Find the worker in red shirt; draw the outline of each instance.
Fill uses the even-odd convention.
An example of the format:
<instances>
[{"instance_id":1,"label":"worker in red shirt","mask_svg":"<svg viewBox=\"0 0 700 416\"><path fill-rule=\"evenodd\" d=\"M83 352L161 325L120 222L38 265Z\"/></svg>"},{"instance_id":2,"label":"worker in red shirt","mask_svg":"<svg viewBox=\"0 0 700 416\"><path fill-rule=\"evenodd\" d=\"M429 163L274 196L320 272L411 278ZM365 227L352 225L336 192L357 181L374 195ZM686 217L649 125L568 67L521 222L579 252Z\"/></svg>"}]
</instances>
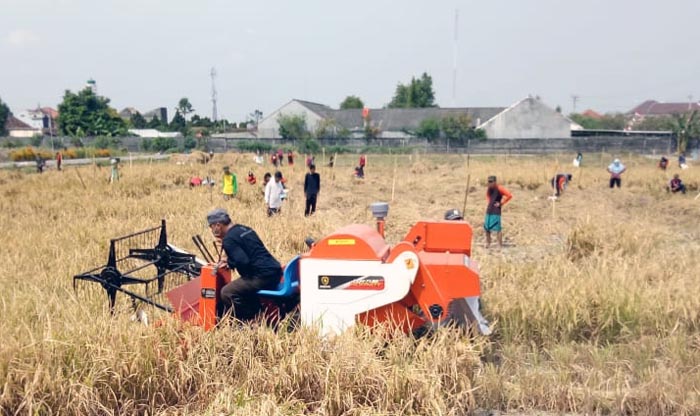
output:
<instances>
[{"instance_id":1,"label":"worker in red shirt","mask_svg":"<svg viewBox=\"0 0 700 416\"><path fill-rule=\"evenodd\" d=\"M486 193L486 197L488 202L484 223L484 227L486 234L486 247L489 248L491 244L491 232L497 233L499 247L503 248L502 237L502 230L501 217L502 207L508 203L512 198L512 194L502 186L498 184L496 176L488 176L488 185Z\"/></svg>"},{"instance_id":2,"label":"worker in red shirt","mask_svg":"<svg viewBox=\"0 0 700 416\"><path fill-rule=\"evenodd\" d=\"M252 185L256 184L257 180L253 171L249 171L247 179L247 182Z\"/></svg>"},{"instance_id":3,"label":"worker in red shirt","mask_svg":"<svg viewBox=\"0 0 700 416\"><path fill-rule=\"evenodd\" d=\"M60 150L56 154L56 162L57 170L61 172L61 168L63 156Z\"/></svg>"}]
</instances>

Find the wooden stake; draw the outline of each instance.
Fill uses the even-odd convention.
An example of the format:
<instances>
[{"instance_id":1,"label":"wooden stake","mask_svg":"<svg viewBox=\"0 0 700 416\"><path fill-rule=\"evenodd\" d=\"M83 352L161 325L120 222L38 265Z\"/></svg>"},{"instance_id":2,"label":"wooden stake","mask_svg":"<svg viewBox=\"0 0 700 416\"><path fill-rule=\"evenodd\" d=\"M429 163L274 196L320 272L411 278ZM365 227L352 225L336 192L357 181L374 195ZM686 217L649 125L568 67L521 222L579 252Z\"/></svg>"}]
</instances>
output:
<instances>
[{"instance_id":1,"label":"wooden stake","mask_svg":"<svg viewBox=\"0 0 700 416\"><path fill-rule=\"evenodd\" d=\"M394 159L394 168L392 184L391 200L393 203L395 193L395 189L397 172L397 156L395 156Z\"/></svg>"},{"instance_id":2,"label":"wooden stake","mask_svg":"<svg viewBox=\"0 0 700 416\"><path fill-rule=\"evenodd\" d=\"M80 168L75 169L75 170L82 185L84 189L88 189L87 188L80 174L79 169Z\"/></svg>"},{"instance_id":3,"label":"wooden stake","mask_svg":"<svg viewBox=\"0 0 700 416\"><path fill-rule=\"evenodd\" d=\"M468 174L467 182L465 191L463 207L462 214L464 216L466 216L466 209L468 200L468 196L470 188L470 179L471 175L469 174Z\"/></svg>"}]
</instances>

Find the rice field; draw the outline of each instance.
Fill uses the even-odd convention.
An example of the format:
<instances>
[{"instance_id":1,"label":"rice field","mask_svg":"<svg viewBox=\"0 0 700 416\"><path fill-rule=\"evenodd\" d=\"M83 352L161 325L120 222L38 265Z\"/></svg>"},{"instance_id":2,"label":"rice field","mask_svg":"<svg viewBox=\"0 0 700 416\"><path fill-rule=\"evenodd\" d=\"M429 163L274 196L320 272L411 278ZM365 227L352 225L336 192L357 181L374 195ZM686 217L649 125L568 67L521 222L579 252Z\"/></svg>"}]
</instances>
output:
<instances>
[{"instance_id":1,"label":"rice field","mask_svg":"<svg viewBox=\"0 0 700 416\"><path fill-rule=\"evenodd\" d=\"M608 189L606 167L615 154L585 154L582 168L571 167L572 155L537 157L437 155L369 155L365 181L351 178L357 155L338 155L334 169L325 166L323 154L316 157L322 184L317 215L304 218L303 165L281 167L291 190L280 217L266 217L261 192L262 175L273 168L254 164L252 155L227 153L204 165L179 157L164 163L122 163L120 182L109 185L109 166L66 167L63 172L0 171L0 219L2 264L0 278L0 414L159 414L362 415L571 414L700 415L700 220L700 168L657 170L655 158L622 155L627 168L621 189ZM493 336L468 339L448 329L424 340L362 327L326 341L307 330L282 334L261 325L208 332L182 326L165 314L149 311L160 326L132 323L127 312L110 316L103 293L80 297L73 291L72 276L106 262L108 239L157 225L166 218L171 243L197 253L190 237L197 234L210 238L204 215L214 207L226 207L235 221L255 228L272 253L283 262L304 250L304 237L321 237L348 223L373 223L367 206L374 201L390 201L386 240L397 243L417 219L439 219L448 208L462 208L467 194L465 217L476 229L473 258L480 263L485 316L493 323ZM493 174L515 197L503 212L505 248L484 248L485 180ZM226 164L237 174L240 192L236 200L224 201L216 188L189 188L188 181L192 175L218 177ZM556 172L571 172L575 178L561 199L552 203L549 180ZM673 173L680 173L689 190L687 195L668 194L664 186ZM250 169L259 179L254 187L244 181Z\"/></svg>"}]
</instances>

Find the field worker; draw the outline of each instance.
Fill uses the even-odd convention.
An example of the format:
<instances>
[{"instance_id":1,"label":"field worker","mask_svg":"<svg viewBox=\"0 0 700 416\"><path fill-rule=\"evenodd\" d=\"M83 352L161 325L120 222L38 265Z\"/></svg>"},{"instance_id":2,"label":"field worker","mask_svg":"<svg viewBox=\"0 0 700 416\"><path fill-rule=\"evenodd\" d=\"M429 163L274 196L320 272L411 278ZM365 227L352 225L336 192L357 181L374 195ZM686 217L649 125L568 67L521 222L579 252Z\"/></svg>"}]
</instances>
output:
<instances>
[{"instance_id":1,"label":"field worker","mask_svg":"<svg viewBox=\"0 0 700 416\"><path fill-rule=\"evenodd\" d=\"M686 157L684 153L680 153L679 156L678 160L679 166L682 169L686 169L690 166L687 165Z\"/></svg>"},{"instance_id":2,"label":"field worker","mask_svg":"<svg viewBox=\"0 0 700 416\"><path fill-rule=\"evenodd\" d=\"M43 158L41 156L37 155L35 160L36 164L37 172L42 174L45 167L45 162Z\"/></svg>"},{"instance_id":3,"label":"field worker","mask_svg":"<svg viewBox=\"0 0 700 416\"><path fill-rule=\"evenodd\" d=\"M238 189L236 175L230 172L230 167L226 166L223 168L222 187L222 193L225 201L234 198L237 193Z\"/></svg>"},{"instance_id":4,"label":"field worker","mask_svg":"<svg viewBox=\"0 0 700 416\"><path fill-rule=\"evenodd\" d=\"M658 163L658 167L662 170L664 171L667 169L669 160L664 156L663 155Z\"/></svg>"},{"instance_id":5,"label":"field worker","mask_svg":"<svg viewBox=\"0 0 700 416\"><path fill-rule=\"evenodd\" d=\"M583 156L581 152L578 152L578 153L576 157L573 162L574 167L580 167L581 165Z\"/></svg>"},{"instance_id":6,"label":"field worker","mask_svg":"<svg viewBox=\"0 0 700 416\"><path fill-rule=\"evenodd\" d=\"M59 152L56 152L56 162L57 170L60 171L61 171L61 167L63 158L62 152L61 151L57 151Z\"/></svg>"},{"instance_id":7,"label":"field worker","mask_svg":"<svg viewBox=\"0 0 700 416\"><path fill-rule=\"evenodd\" d=\"M293 166L294 164L294 158L293 151L291 150L289 150L287 155L288 163L289 166Z\"/></svg>"},{"instance_id":8,"label":"field worker","mask_svg":"<svg viewBox=\"0 0 700 416\"><path fill-rule=\"evenodd\" d=\"M264 196L266 188L266 187L269 182L271 179L272 175L268 172L267 171L264 175L262 186L262 193Z\"/></svg>"},{"instance_id":9,"label":"field worker","mask_svg":"<svg viewBox=\"0 0 700 416\"><path fill-rule=\"evenodd\" d=\"M484 224L484 228L486 233L486 247L489 248L491 244L491 233L496 231L499 246L503 248L502 237L502 230L501 217L502 207L512 199L512 194L502 186L498 184L496 176L489 176L486 197L488 202Z\"/></svg>"},{"instance_id":10,"label":"field worker","mask_svg":"<svg viewBox=\"0 0 700 416\"><path fill-rule=\"evenodd\" d=\"M119 158L115 158L111 159L111 168L110 183L114 183L118 181L119 179L119 162L120 162Z\"/></svg>"},{"instance_id":11,"label":"field worker","mask_svg":"<svg viewBox=\"0 0 700 416\"><path fill-rule=\"evenodd\" d=\"M202 178L197 176L194 176L189 179L189 184L190 188L201 186L203 182Z\"/></svg>"},{"instance_id":12,"label":"field worker","mask_svg":"<svg viewBox=\"0 0 700 416\"><path fill-rule=\"evenodd\" d=\"M263 158L261 154L260 155L260 150L258 150L257 149L256 154L254 157L254 162L259 165L262 165L263 161Z\"/></svg>"},{"instance_id":13,"label":"field worker","mask_svg":"<svg viewBox=\"0 0 700 416\"><path fill-rule=\"evenodd\" d=\"M366 156L365 154L361 154L359 161L359 166L362 170L364 173L364 169L366 165Z\"/></svg>"},{"instance_id":14,"label":"field worker","mask_svg":"<svg viewBox=\"0 0 700 416\"><path fill-rule=\"evenodd\" d=\"M274 167L276 167L278 166L277 157L276 153L273 152L271 155L271 162Z\"/></svg>"},{"instance_id":15,"label":"field worker","mask_svg":"<svg viewBox=\"0 0 700 416\"><path fill-rule=\"evenodd\" d=\"M612 190L616 185L619 189L621 186L621 175L626 171L626 167L621 163L620 159L616 158L607 168L608 172L611 174L609 186Z\"/></svg>"},{"instance_id":16,"label":"field worker","mask_svg":"<svg viewBox=\"0 0 700 416\"><path fill-rule=\"evenodd\" d=\"M669 185L669 189L672 193L676 193L681 192L679 193L685 194L686 192L686 188L681 179L680 179L678 174L674 174L674 178L670 181Z\"/></svg>"},{"instance_id":17,"label":"field worker","mask_svg":"<svg viewBox=\"0 0 700 416\"><path fill-rule=\"evenodd\" d=\"M257 180L253 171L249 171L247 179L247 182L252 185L256 184Z\"/></svg>"},{"instance_id":18,"label":"field worker","mask_svg":"<svg viewBox=\"0 0 700 416\"><path fill-rule=\"evenodd\" d=\"M274 180L270 180L265 187L264 197L267 209L268 216L272 216L281 212L282 200L282 196L284 192L284 189L281 182L282 178L281 172L277 171L274 176Z\"/></svg>"},{"instance_id":19,"label":"field worker","mask_svg":"<svg viewBox=\"0 0 700 416\"><path fill-rule=\"evenodd\" d=\"M219 263L218 267L228 268L232 271L237 270L241 278L233 280L222 288L220 294L223 308L219 312L220 316L230 313L235 318L241 320L248 320L253 318L261 311L261 305L257 294L258 290L270 290L275 288L279 282L282 275L282 269L280 264L268 251L254 230L241 224L234 224L226 211L219 208L208 213L207 221L214 238L222 240L222 247L227 259Z\"/></svg>"},{"instance_id":20,"label":"field worker","mask_svg":"<svg viewBox=\"0 0 700 416\"><path fill-rule=\"evenodd\" d=\"M305 213L307 217L312 214L316 212L317 197L320 190L320 175L316 171L316 167L313 163L309 167L309 172L306 174L304 184L304 193L306 198Z\"/></svg>"},{"instance_id":21,"label":"field worker","mask_svg":"<svg viewBox=\"0 0 700 416\"><path fill-rule=\"evenodd\" d=\"M277 152L277 157L279 165L280 166L284 165L283 164L284 157L284 153L282 149L280 147Z\"/></svg>"},{"instance_id":22,"label":"field worker","mask_svg":"<svg viewBox=\"0 0 700 416\"><path fill-rule=\"evenodd\" d=\"M574 175L566 173L568 174L558 173L555 177L551 179L551 183L552 187L555 191L557 198L561 195L567 186L572 179Z\"/></svg>"}]
</instances>

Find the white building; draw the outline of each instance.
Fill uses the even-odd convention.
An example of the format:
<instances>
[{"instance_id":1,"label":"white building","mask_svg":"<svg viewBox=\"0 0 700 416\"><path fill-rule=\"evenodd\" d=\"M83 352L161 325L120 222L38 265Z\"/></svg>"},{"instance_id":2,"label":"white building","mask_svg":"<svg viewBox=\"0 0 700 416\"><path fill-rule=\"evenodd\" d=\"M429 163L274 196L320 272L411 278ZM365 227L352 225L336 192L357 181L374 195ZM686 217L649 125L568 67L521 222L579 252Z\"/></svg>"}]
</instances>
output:
<instances>
[{"instance_id":1,"label":"white building","mask_svg":"<svg viewBox=\"0 0 700 416\"><path fill-rule=\"evenodd\" d=\"M527 97L508 107L420 108L392 109L369 109L369 122L371 127L379 130L379 138L411 138L423 121L429 119L439 120L448 117L468 116L471 120L474 128L485 130L488 139L559 138L570 138L572 127L576 126L571 120L546 105L539 98ZM315 131L323 122L335 129L344 129L356 137L363 137L366 122L360 109L336 110L322 104L294 99L265 117L258 125L257 138L280 138L278 120L280 116L299 115L305 118L308 131Z\"/></svg>"}]
</instances>

